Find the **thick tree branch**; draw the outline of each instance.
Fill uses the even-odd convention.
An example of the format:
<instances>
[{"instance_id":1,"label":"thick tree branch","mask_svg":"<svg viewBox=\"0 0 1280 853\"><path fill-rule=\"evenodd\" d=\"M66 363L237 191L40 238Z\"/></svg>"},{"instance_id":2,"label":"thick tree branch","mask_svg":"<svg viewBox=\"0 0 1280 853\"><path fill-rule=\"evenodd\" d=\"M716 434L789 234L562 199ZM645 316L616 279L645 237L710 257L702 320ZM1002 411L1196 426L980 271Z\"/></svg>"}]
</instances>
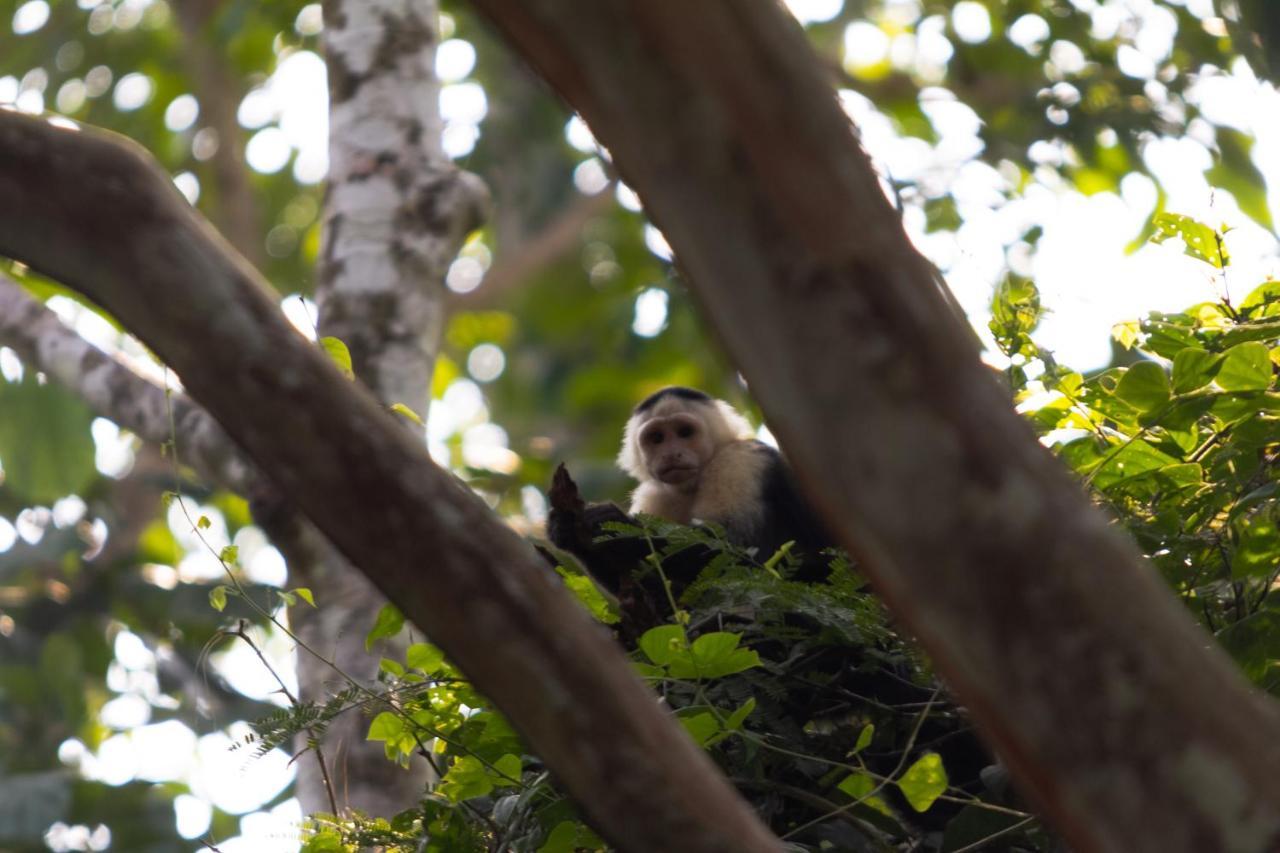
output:
<instances>
[{"instance_id":1,"label":"thick tree branch","mask_svg":"<svg viewBox=\"0 0 1280 853\"><path fill-rule=\"evenodd\" d=\"M776 850L779 845L631 672L627 661L548 571L530 547L500 522L477 496L431 463L422 445L290 328L260 279L181 198L166 177L138 147L102 133L66 130L26 116L0 111L0 251L84 293L113 313L180 375L186 387L285 494L449 655L506 714L614 844L625 850L739 851Z\"/></svg>"},{"instance_id":2,"label":"thick tree branch","mask_svg":"<svg viewBox=\"0 0 1280 853\"><path fill-rule=\"evenodd\" d=\"M30 296L17 283L0 272L0 345L9 346L27 363L78 395L98 414L119 424L146 441L160 445L177 438L182 463L191 466L204 480L249 495L258 476L216 421L182 394L167 395L164 390L88 342L61 322L55 313Z\"/></svg>"},{"instance_id":3,"label":"thick tree branch","mask_svg":"<svg viewBox=\"0 0 1280 853\"><path fill-rule=\"evenodd\" d=\"M1079 850L1256 851L1276 849L1280 827L1280 719L1193 623L1128 541L1104 519L1016 416L904 234L797 24L773 1L473 0L585 119L664 232L810 492L900 618L914 631L1026 789Z\"/></svg>"}]
</instances>

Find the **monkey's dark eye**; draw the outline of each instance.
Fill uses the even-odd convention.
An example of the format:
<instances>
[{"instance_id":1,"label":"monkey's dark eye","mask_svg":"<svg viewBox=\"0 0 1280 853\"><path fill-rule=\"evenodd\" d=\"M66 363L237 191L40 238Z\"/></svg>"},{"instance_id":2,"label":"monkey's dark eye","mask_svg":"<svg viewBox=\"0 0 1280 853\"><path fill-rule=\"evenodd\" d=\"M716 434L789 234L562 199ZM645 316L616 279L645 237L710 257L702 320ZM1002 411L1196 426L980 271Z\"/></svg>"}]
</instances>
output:
<instances>
[{"instance_id":1,"label":"monkey's dark eye","mask_svg":"<svg viewBox=\"0 0 1280 853\"><path fill-rule=\"evenodd\" d=\"M696 430L690 425L681 425L677 431L677 435L681 438L689 438L693 436Z\"/></svg>"}]
</instances>

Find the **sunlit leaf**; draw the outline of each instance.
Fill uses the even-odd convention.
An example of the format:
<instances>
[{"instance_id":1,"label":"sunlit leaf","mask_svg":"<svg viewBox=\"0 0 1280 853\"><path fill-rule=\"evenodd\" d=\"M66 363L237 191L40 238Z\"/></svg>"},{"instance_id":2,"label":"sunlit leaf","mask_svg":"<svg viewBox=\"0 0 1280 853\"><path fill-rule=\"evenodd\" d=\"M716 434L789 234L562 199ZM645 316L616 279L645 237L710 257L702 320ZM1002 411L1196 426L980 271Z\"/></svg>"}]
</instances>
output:
<instances>
[{"instance_id":1,"label":"sunlit leaf","mask_svg":"<svg viewBox=\"0 0 1280 853\"><path fill-rule=\"evenodd\" d=\"M409 667L429 675L437 671L444 662L444 652L436 646L426 643L414 643L406 651L406 662Z\"/></svg>"},{"instance_id":2,"label":"sunlit leaf","mask_svg":"<svg viewBox=\"0 0 1280 853\"><path fill-rule=\"evenodd\" d=\"M1272 366L1268 349L1264 344L1256 342L1246 342L1233 347L1224 354L1221 366L1216 376L1216 383L1226 391L1264 391L1270 387L1272 379Z\"/></svg>"},{"instance_id":3,"label":"sunlit leaf","mask_svg":"<svg viewBox=\"0 0 1280 853\"><path fill-rule=\"evenodd\" d=\"M378 639L394 637L403 627L405 620L403 615L394 605L388 604L382 607L377 616L373 627L366 636L365 644L366 650L370 649Z\"/></svg>"},{"instance_id":4,"label":"sunlit leaf","mask_svg":"<svg viewBox=\"0 0 1280 853\"><path fill-rule=\"evenodd\" d=\"M320 345L329 358L348 379L355 379L352 360L349 350L345 343L338 338L330 336L320 338Z\"/></svg>"},{"instance_id":5,"label":"sunlit leaf","mask_svg":"<svg viewBox=\"0 0 1280 853\"><path fill-rule=\"evenodd\" d=\"M1168 375L1160 365L1149 361L1142 361L1134 364L1126 370L1119 380L1114 392L1115 397L1140 411L1150 411L1167 402L1170 396L1170 384Z\"/></svg>"},{"instance_id":6,"label":"sunlit leaf","mask_svg":"<svg viewBox=\"0 0 1280 853\"><path fill-rule=\"evenodd\" d=\"M1219 269L1224 268L1229 260L1220 245L1216 232L1208 226L1184 215L1164 212L1156 214L1153 221L1157 231L1151 240L1158 243L1173 238L1180 238L1185 246L1185 254L1210 264Z\"/></svg>"},{"instance_id":7,"label":"sunlit leaf","mask_svg":"<svg viewBox=\"0 0 1280 853\"><path fill-rule=\"evenodd\" d=\"M866 773L858 772L846 777L836 788L851 798L884 814L892 816L892 810L880 796L871 792L878 790L878 783Z\"/></svg>"},{"instance_id":8,"label":"sunlit leaf","mask_svg":"<svg viewBox=\"0 0 1280 853\"><path fill-rule=\"evenodd\" d=\"M937 753L929 752L921 756L896 783L898 787L911 805L918 812L927 811L940 795L944 793L948 785L948 778L940 757Z\"/></svg>"}]
</instances>

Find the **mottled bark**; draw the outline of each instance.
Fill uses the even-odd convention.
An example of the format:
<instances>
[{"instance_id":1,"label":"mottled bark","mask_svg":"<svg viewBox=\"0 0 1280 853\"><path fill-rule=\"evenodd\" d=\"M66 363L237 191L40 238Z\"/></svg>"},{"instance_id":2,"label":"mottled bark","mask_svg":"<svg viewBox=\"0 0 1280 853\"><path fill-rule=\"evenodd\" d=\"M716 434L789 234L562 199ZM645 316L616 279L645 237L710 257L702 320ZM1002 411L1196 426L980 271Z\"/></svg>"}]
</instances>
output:
<instances>
[{"instance_id":1,"label":"mottled bark","mask_svg":"<svg viewBox=\"0 0 1280 853\"><path fill-rule=\"evenodd\" d=\"M333 1L326 4L325 42L330 94L330 171L324 218L325 231L317 287L321 333L342 339L351 352L357 374L384 403L402 403L425 418L431 378L444 320L444 276L466 235L481 224L488 197L481 180L454 167L441 149L441 121L438 111L439 84L434 75L437 6L433 1L408 4L395 0Z\"/></svg>"},{"instance_id":2,"label":"mottled bark","mask_svg":"<svg viewBox=\"0 0 1280 853\"><path fill-rule=\"evenodd\" d=\"M455 478L433 465L415 436L288 325L262 279L194 212L143 150L112 134L62 129L27 115L0 113L0 252L78 290L114 314L178 373L192 397L206 407L276 486L416 624L429 634L508 717L610 841L623 850L776 851L781 847L636 677L622 654L565 590L533 550Z\"/></svg>"},{"instance_id":3,"label":"mottled bark","mask_svg":"<svg viewBox=\"0 0 1280 853\"><path fill-rule=\"evenodd\" d=\"M0 344L12 348L22 359L80 397L96 413L111 420L149 442L160 446L176 438L182 464L189 466L206 481L246 494L252 492L257 474L214 419L182 394L166 394L165 390L92 345L62 323L55 313L30 296L17 283L0 273Z\"/></svg>"},{"instance_id":4,"label":"mottled bark","mask_svg":"<svg viewBox=\"0 0 1280 853\"><path fill-rule=\"evenodd\" d=\"M1014 412L903 232L799 27L777 3L710 0L696 3L622 0L473 0L589 124L672 244L713 324L743 372L808 490L900 619L916 634L1021 783L1077 850L1258 851L1275 849L1280 829L1280 719L1194 624L1129 542L1085 497Z\"/></svg>"},{"instance_id":5,"label":"mottled bark","mask_svg":"<svg viewBox=\"0 0 1280 853\"><path fill-rule=\"evenodd\" d=\"M429 404L430 381L444 323L444 275L467 233L479 225L485 193L478 179L458 171L440 149L439 85L434 76L437 7L433 1L413 4L335 0L326 4L324 37L330 81L330 165L324 216L324 237L317 279L320 334L342 339L351 352L356 375L387 406L401 402L425 418ZM303 604L290 610L299 637L351 677L366 683L376 678L379 662L364 649L363 638L387 600L334 549L293 547L286 552L299 582L326 592L326 605L315 611ZM407 771L386 760L381 743L366 741L368 719L350 712L334 721L326 732L326 753L339 806L388 817L412 805L420 796L430 768L422 761ZM345 687L328 663L305 655L299 659L299 685L304 698L321 701L334 688ZM301 764L295 788L306 812L329 809L327 789L314 762ZM420 429L405 419L405 429Z\"/></svg>"}]
</instances>

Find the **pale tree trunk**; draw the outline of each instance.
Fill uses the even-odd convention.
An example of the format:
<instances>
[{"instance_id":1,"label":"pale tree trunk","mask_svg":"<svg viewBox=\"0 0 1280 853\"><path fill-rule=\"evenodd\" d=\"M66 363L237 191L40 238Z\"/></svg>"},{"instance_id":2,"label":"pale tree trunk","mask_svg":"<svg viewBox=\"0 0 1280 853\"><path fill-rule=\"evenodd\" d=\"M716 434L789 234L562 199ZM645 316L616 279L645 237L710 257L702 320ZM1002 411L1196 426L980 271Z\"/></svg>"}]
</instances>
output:
<instances>
[{"instance_id":1,"label":"pale tree trunk","mask_svg":"<svg viewBox=\"0 0 1280 853\"><path fill-rule=\"evenodd\" d=\"M431 377L445 317L443 277L467 233L480 224L487 195L479 178L458 171L443 153L434 62L438 11L435 3L331 1L326 3L324 36L330 91L330 162L324 217L324 236L317 278L320 335L340 338L350 350L356 375L384 405L403 404L423 418L427 417ZM325 659L300 651L297 659L302 698L321 701L345 685L328 661L348 677L367 684L378 675L378 659L364 648L364 637L387 600L335 550L308 540L304 526L286 549L296 582L323 592L318 611L302 603L290 609L290 618L301 641ZM430 769L421 761L407 772L385 758L382 744L365 740L369 719L353 711L336 718L326 733L324 752L338 809L355 808L372 815L390 816L412 805L421 794ZM330 810L329 791L317 762L301 762L295 787L305 813ZM421 439L421 428L406 418L401 424ZM394 645L385 652L393 657L404 649Z\"/></svg>"},{"instance_id":2,"label":"pale tree trunk","mask_svg":"<svg viewBox=\"0 0 1280 853\"><path fill-rule=\"evenodd\" d=\"M1127 539L1090 503L1014 412L899 224L799 26L773 1L473 0L585 119L671 243L711 321L743 372L810 494L900 619L915 633L1020 783L1077 850L1263 851L1280 844L1280 726L1275 705L1255 692L1196 626Z\"/></svg>"}]
</instances>

